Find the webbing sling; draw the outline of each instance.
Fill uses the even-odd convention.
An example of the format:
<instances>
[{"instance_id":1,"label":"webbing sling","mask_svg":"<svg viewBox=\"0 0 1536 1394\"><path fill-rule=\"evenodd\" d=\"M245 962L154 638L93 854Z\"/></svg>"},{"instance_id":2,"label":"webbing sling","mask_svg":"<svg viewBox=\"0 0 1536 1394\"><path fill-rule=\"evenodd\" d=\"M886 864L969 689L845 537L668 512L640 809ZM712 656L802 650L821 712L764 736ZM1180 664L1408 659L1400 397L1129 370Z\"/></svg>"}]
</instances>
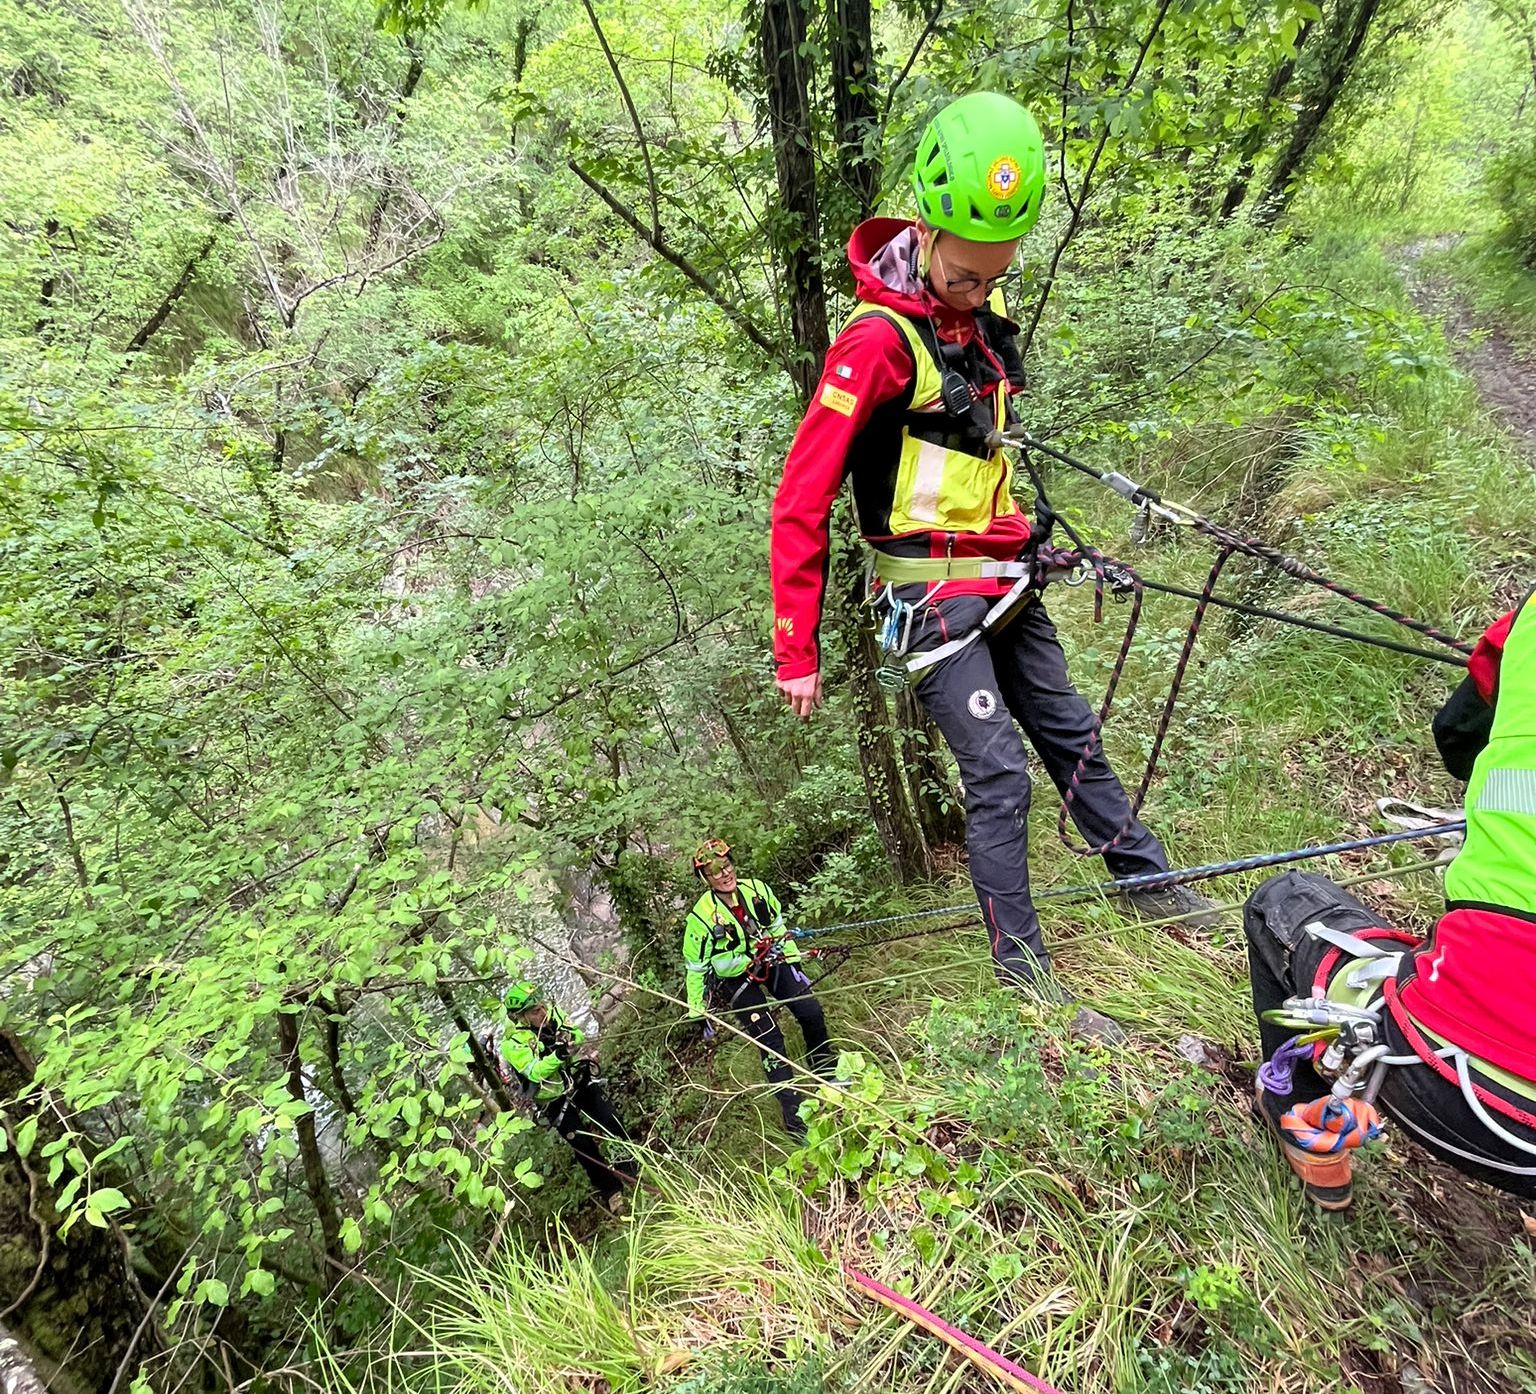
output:
<instances>
[{"instance_id":1,"label":"webbing sling","mask_svg":"<svg viewBox=\"0 0 1536 1394\"><path fill-rule=\"evenodd\" d=\"M1007 593L990 608L978 626L967 634L927 651L911 656L904 662L908 681L913 681L922 673L954 656L1003 624L1025 605L1035 600L1032 570L1017 580Z\"/></svg>"},{"instance_id":2,"label":"webbing sling","mask_svg":"<svg viewBox=\"0 0 1536 1394\"><path fill-rule=\"evenodd\" d=\"M1395 955L1400 951L1386 949L1379 944L1362 939L1345 931L1333 928L1317 919L1304 925L1304 931L1313 938L1331 944L1355 959L1367 960Z\"/></svg>"},{"instance_id":3,"label":"webbing sling","mask_svg":"<svg viewBox=\"0 0 1536 1394\"><path fill-rule=\"evenodd\" d=\"M874 554L873 571L880 580L892 585L978 579L1017 579L1030 576L1033 571L1031 563L1023 561L1003 561L981 558L924 558L895 556L877 550Z\"/></svg>"}]
</instances>

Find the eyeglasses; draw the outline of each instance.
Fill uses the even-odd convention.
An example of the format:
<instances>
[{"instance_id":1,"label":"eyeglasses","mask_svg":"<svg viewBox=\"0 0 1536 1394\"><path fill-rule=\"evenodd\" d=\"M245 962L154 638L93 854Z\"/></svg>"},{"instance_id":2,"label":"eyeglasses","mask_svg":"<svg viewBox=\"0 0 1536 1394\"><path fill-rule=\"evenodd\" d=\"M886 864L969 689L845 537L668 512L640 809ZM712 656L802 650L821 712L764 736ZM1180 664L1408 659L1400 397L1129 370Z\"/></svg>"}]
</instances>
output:
<instances>
[{"instance_id":1,"label":"eyeglasses","mask_svg":"<svg viewBox=\"0 0 1536 1394\"><path fill-rule=\"evenodd\" d=\"M713 859L703 863L700 868L708 875L717 876L722 874L733 865L729 857Z\"/></svg>"},{"instance_id":2,"label":"eyeglasses","mask_svg":"<svg viewBox=\"0 0 1536 1394\"><path fill-rule=\"evenodd\" d=\"M1016 283L1020 278L1020 273L1017 269L1011 268L990 278L983 279L975 276L967 276L951 279L945 277L943 283L950 294L969 294L980 288L989 294L1000 285ZM935 240L932 257L937 269L942 272L942 266L938 266L939 254L937 240Z\"/></svg>"}]
</instances>

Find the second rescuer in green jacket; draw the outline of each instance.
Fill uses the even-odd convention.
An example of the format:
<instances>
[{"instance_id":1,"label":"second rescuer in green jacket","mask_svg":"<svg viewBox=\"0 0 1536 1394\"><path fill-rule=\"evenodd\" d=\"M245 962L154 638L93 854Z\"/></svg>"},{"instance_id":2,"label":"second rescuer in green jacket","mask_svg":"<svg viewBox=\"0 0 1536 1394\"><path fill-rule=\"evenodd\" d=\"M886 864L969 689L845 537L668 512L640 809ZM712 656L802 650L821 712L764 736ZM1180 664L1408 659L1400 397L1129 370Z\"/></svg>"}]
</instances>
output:
<instances>
[{"instance_id":1,"label":"second rescuer in green jacket","mask_svg":"<svg viewBox=\"0 0 1536 1394\"><path fill-rule=\"evenodd\" d=\"M582 1029L570 1023L534 982L524 980L514 983L505 996L507 1019L499 1044L504 1083L517 1084L555 1130L571 1146L596 1191L610 1210L619 1210L624 1183L634 1181L638 1168L632 1156L610 1162L604 1150L603 1141L625 1144L633 1140L593 1074L592 1063L578 1054L586 1038Z\"/></svg>"},{"instance_id":2,"label":"second rescuer in green jacket","mask_svg":"<svg viewBox=\"0 0 1536 1394\"><path fill-rule=\"evenodd\" d=\"M701 1017L706 1010L734 1016L762 1050L766 1077L775 1089L786 1129L797 1139L806 1131L797 1111L803 1095L790 1084L794 1072L786 1060L786 1041L771 1009L774 1003L785 1005L798 1022L806 1044L808 1068L830 1080L835 1061L822 1010L800 965L800 950L786 934L780 902L763 881L738 877L728 844L718 838L704 842L694 854L693 868L706 888L687 915L682 939L690 1017Z\"/></svg>"}]
</instances>

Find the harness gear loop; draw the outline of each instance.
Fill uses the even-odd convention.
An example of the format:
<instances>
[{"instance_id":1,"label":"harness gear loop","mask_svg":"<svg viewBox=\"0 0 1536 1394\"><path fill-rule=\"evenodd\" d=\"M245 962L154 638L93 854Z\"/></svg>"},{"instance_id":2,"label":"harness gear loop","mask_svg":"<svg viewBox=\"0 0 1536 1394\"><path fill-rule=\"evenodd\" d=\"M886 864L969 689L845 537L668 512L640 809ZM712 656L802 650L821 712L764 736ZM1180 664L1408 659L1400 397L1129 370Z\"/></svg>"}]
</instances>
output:
<instances>
[{"instance_id":1,"label":"harness gear loop","mask_svg":"<svg viewBox=\"0 0 1536 1394\"><path fill-rule=\"evenodd\" d=\"M904 666L907 681L914 681L928 670L954 656L988 634L1002 628L1021 609L1035 599L1033 592L1034 578L1032 568L1028 573L1020 576L1009 590L990 608L977 626L965 634L929 650L913 655L906 659Z\"/></svg>"}]
</instances>

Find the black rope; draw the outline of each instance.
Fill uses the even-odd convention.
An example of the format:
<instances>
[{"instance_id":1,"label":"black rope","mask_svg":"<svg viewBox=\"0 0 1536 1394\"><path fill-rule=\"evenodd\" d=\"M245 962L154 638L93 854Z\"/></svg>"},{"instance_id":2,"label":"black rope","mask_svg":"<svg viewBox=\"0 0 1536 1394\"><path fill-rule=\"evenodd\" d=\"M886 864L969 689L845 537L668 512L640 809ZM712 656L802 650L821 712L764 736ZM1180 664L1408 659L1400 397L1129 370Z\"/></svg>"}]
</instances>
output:
<instances>
[{"instance_id":1,"label":"black rope","mask_svg":"<svg viewBox=\"0 0 1536 1394\"><path fill-rule=\"evenodd\" d=\"M1280 611L1211 595L1204 598L1207 604L1253 617L1272 620L1304 629L1451 666L1466 667L1467 658L1457 652L1428 650ZM1153 581L1141 576L1142 588L1195 601L1202 600L1201 593L1171 584Z\"/></svg>"},{"instance_id":2,"label":"black rope","mask_svg":"<svg viewBox=\"0 0 1536 1394\"><path fill-rule=\"evenodd\" d=\"M1022 454L1033 448L1091 478L1135 504L1161 505L1165 510L1176 510L1179 520L1230 550L1259 559L1297 580L1316 585L1466 656L1472 652L1472 645L1334 581L1303 562L1256 537L1245 536L1215 522L1187 506L1170 504L1159 493L1117 472L1104 472L1024 432L1019 438L998 441L1011 445ZM1038 479L1031 467L1031 479Z\"/></svg>"}]
</instances>

